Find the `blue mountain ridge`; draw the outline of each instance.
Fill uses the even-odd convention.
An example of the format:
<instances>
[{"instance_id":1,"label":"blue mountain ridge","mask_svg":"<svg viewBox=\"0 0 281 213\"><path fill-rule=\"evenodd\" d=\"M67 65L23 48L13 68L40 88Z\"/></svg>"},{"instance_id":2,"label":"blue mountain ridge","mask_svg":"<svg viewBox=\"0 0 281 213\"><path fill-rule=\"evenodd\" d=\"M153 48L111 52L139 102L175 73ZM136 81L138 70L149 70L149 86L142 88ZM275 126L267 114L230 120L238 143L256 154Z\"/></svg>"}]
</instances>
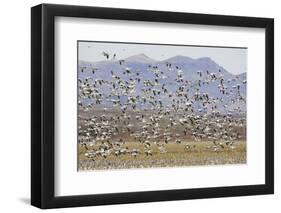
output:
<instances>
[{"instance_id":1,"label":"blue mountain ridge","mask_svg":"<svg viewBox=\"0 0 281 213\"><path fill-rule=\"evenodd\" d=\"M111 73L112 70L117 76L122 76L123 79L127 80L130 78L122 73L126 68L130 69L133 75L138 72L142 78L141 81L154 79L154 73L149 70L149 66L156 66L168 77L165 79L160 79L160 85L165 83L170 91L175 92L179 86L175 82L177 75L177 71L176 66L180 68L183 72L183 79L197 83L200 77L196 71L201 71L203 80L207 75L207 69L209 73L222 74L225 80L224 84L229 88L239 84L241 96L246 97L246 84L242 84L246 79L246 72L236 75L232 74L208 57L204 57L196 59L180 55L160 61L153 60L144 54L139 54L124 59L124 63L120 65L118 60L106 60L97 62L79 61L79 65L78 75L80 79L91 77L94 79L112 80ZM226 98L218 89L219 80L218 80L209 84L201 84L200 92L208 93L211 96L217 98L223 98L225 102L219 104L219 108L223 109L222 105L229 104L231 98ZM140 95L142 82L140 82L136 88L135 95ZM172 63L172 70L168 70L166 63ZM242 104L241 107L242 111L246 112L246 104ZM94 68L98 69L93 76L90 70ZM105 93L109 93L108 88L103 88ZM80 71L84 68L83 72Z\"/></svg>"}]
</instances>

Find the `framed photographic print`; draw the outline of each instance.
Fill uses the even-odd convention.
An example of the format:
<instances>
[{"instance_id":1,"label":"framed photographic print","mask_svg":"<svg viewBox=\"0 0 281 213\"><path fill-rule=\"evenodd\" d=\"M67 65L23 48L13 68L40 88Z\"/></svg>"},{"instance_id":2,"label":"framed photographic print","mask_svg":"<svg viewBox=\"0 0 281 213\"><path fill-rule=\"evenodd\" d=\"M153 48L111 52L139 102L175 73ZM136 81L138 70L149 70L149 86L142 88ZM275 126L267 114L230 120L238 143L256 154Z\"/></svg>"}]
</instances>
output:
<instances>
[{"instance_id":1,"label":"framed photographic print","mask_svg":"<svg viewBox=\"0 0 281 213\"><path fill-rule=\"evenodd\" d=\"M31 82L32 95L31 186L31 204L41 208L52 208L97 205L146 202L249 195L272 194L274 189L274 20L269 18L261 18L137 10L43 4L31 8L31 40L32 45Z\"/></svg>"}]
</instances>

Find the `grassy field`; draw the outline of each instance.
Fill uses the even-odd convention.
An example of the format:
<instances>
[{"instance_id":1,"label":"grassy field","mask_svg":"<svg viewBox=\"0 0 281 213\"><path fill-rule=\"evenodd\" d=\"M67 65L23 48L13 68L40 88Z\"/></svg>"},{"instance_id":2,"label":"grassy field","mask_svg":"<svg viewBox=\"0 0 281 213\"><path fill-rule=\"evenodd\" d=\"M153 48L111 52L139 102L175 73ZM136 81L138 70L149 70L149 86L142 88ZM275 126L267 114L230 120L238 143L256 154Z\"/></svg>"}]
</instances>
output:
<instances>
[{"instance_id":1,"label":"grassy field","mask_svg":"<svg viewBox=\"0 0 281 213\"><path fill-rule=\"evenodd\" d=\"M215 151L211 148L213 144L212 142L190 142L179 144L171 143L165 145L167 153L160 153L155 144L151 146L152 156L144 154L144 148L140 143L130 142L125 143L124 146L129 148L129 150L134 149L140 149L141 153L135 157L129 154L118 156L111 154L108 157L104 158L100 156L94 159L95 161L90 160L85 157L86 149L78 144L78 171L93 170L120 169L162 167L178 167L202 165L212 165L235 164L246 164L246 141L236 141L233 148L228 147ZM185 150L186 143L192 146L196 145L189 150ZM90 149L96 150L97 145L94 145Z\"/></svg>"}]
</instances>

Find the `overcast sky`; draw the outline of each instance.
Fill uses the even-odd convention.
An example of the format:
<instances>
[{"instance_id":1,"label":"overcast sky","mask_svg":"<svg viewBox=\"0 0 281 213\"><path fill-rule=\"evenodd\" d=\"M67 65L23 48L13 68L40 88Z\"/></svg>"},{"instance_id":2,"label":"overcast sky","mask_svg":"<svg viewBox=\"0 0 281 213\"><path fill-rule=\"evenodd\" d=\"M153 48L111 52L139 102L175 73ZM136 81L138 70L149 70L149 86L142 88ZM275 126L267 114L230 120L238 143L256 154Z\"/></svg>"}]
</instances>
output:
<instances>
[{"instance_id":1,"label":"overcast sky","mask_svg":"<svg viewBox=\"0 0 281 213\"><path fill-rule=\"evenodd\" d=\"M93 62L105 60L105 58L102 54L103 51L107 52L112 55L115 53L116 55L116 60L123 59L133 55L144 54L153 59L158 61L167 59L174 56L179 55L187 56L195 59L203 57L209 57L213 60L218 64L223 67L228 71L234 74L239 74L247 71L247 49L243 48L229 48L213 47L191 46L182 46L160 45L142 44L116 43L94 42L84 42L78 41L79 60Z\"/></svg>"}]
</instances>

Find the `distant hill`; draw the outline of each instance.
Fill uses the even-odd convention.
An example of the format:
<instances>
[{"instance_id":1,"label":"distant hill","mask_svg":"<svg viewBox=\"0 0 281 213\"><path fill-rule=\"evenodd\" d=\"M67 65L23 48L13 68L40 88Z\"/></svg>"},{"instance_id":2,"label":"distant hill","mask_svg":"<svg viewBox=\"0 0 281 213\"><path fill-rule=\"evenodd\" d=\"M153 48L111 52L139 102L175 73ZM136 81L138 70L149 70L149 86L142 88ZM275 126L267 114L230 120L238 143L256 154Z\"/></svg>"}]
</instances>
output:
<instances>
[{"instance_id":1,"label":"distant hill","mask_svg":"<svg viewBox=\"0 0 281 213\"><path fill-rule=\"evenodd\" d=\"M125 59L124 60L128 63L147 63L152 64L156 62L156 61L148 57L147 55L143 54L139 54L137 55L136 55L129 57Z\"/></svg>"},{"instance_id":2,"label":"distant hill","mask_svg":"<svg viewBox=\"0 0 281 213\"><path fill-rule=\"evenodd\" d=\"M213 73L217 75L223 75L225 80L224 84L230 89L239 84L240 86L240 91L242 96L246 97L246 84L243 84L243 81L246 81L246 73L235 75L232 74L208 57L204 57L196 59L180 55L161 61L157 61L150 58L144 54L139 54L124 59L124 62L120 65L119 60L107 60L96 62L79 61L79 78L92 77L95 79L112 80L111 71L112 71L117 75L128 81L129 77L127 75L123 75L124 69L129 68L133 74L139 73L142 78L142 81L147 80L151 80L155 77L153 72L149 71L149 67L156 66L160 69L167 78L158 80L160 81L160 85L164 83L170 91L175 92L179 86L175 82L177 75L177 68L182 70L183 74L183 79L192 82L197 82L200 78L198 71L202 72L202 76L201 79L207 77L207 73ZM227 98L220 93L218 89L219 80L218 80L209 84L202 84L200 88L200 92L204 92L215 98L223 98L225 101L218 106L223 110L222 106L231 102L231 97ZM137 95L141 94L141 83L136 88L135 94ZM97 70L94 75L89 71L94 68ZM246 111L246 104L243 105L241 110ZM173 64L170 70L167 66L167 64ZM106 89L105 87L105 92L110 92ZM190 85L190 87L195 87L194 85ZM169 103L168 99L165 103ZM83 67L83 72L80 71Z\"/></svg>"}]
</instances>

